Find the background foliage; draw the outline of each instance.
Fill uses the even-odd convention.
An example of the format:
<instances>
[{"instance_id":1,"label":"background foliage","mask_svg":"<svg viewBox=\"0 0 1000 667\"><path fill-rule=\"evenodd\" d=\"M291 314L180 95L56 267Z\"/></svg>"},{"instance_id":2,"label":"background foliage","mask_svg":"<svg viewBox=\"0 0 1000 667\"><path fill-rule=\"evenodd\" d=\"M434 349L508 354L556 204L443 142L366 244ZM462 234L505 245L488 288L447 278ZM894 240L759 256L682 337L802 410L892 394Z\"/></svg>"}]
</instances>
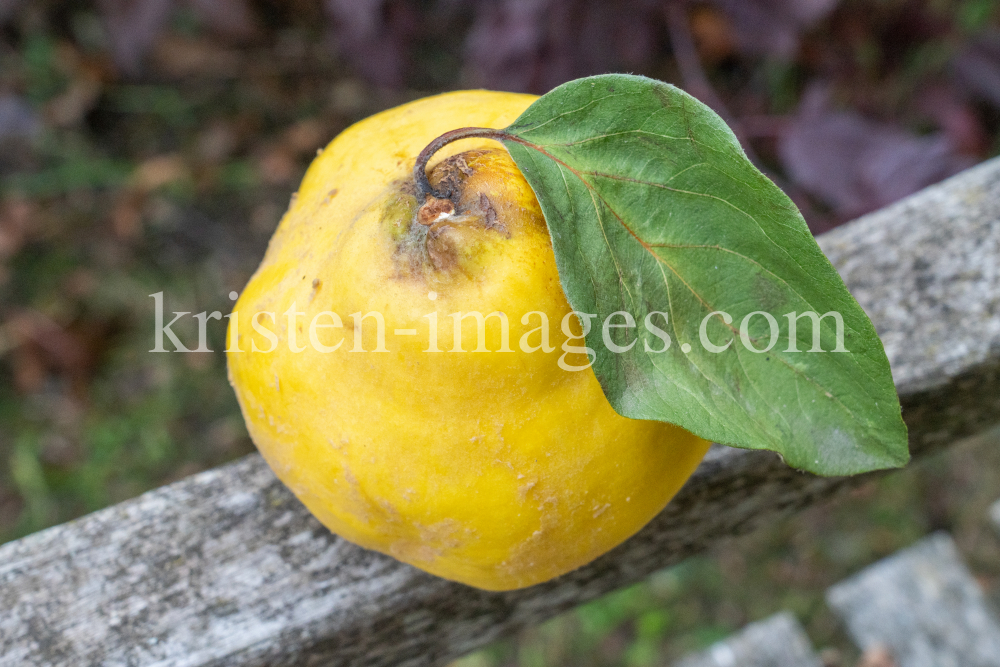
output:
<instances>
[{"instance_id":1,"label":"background foliage","mask_svg":"<svg viewBox=\"0 0 1000 667\"><path fill-rule=\"evenodd\" d=\"M543 92L570 78L608 71L631 71L678 84L713 107L731 123L750 155L802 208L813 231L821 232L1000 152L1000 8L995 0L714 0L703 2L621 0L0 0L0 540L10 540L252 451L225 376L221 325L209 329L211 354L152 354L152 293L163 291L169 311L228 310L228 293L243 287L312 155L346 125L377 111L434 92L467 87ZM1000 546L985 526L985 505L1000 492L996 441L983 440L865 487L838 504L824 507L693 560L467 659L467 665L659 665L783 607L796 611L832 665L852 663L849 646L821 601L825 586L935 528L952 530L980 578L992 592L1000 568ZM195 331L180 332L193 345Z\"/></svg>"}]
</instances>

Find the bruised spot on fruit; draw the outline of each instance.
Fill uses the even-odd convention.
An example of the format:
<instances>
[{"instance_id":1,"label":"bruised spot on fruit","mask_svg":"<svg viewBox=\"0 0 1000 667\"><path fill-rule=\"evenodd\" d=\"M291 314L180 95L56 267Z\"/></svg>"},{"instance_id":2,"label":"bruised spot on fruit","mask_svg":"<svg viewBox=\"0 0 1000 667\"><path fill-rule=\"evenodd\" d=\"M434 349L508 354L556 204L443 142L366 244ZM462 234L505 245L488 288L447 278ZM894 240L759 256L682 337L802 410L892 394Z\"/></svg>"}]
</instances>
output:
<instances>
[{"instance_id":1,"label":"bruised spot on fruit","mask_svg":"<svg viewBox=\"0 0 1000 667\"><path fill-rule=\"evenodd\" d=\"M463 268L460 259L463 248L458 242L458 238L462 235L462 230L457 226L446 225L429 230L426 240L426 253L435 272L449 272L453 270Z\"/></svg>"},{"instance_id":2,"label":"bruised spot on fruit","mask_svg":"<svg viewBox=\"0 0 1000 667\"><path fill-rule=\"evenodd\" d=\"M380 210L380 226L389 236L391 240L397 247L397 252L400 247L412 242L412 224L418 205L416 199L412 181L400 180L391 182L384 192L380 201L376 204Z\"/></svg>"}]
</instances>

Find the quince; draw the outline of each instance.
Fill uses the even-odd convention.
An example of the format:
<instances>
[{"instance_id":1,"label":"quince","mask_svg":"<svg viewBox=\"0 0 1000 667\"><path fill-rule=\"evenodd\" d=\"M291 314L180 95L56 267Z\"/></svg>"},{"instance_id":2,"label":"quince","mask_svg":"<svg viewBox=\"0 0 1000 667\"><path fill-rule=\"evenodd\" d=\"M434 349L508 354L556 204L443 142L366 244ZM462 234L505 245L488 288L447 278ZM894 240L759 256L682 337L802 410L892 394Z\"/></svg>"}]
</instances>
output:
<instances>
[{"instance_id":1,"label":"quince","mask_svg":"<svg viewBox=\"0 0 1000 667\"><path fill-rule=\"evenodd\" d=\"M440 576L485 589L508 590L542 582L586 564L634 534L666 505L699 463L710 444L675 425L623 418L610 406L588 362L578 317L572 314L560 283L548 230L532 190L500 144L484 139L458 140L439 151L429 181L448 197L418 202L411 172L418 152L442 133L464 126L505 127L536 98L525 95L476 91L439 95L400 106L357 123L335 138L314 161L229 321L229 375L254 442L275 473L325 526L344 538Z\"/></svg>"}]
</instances>

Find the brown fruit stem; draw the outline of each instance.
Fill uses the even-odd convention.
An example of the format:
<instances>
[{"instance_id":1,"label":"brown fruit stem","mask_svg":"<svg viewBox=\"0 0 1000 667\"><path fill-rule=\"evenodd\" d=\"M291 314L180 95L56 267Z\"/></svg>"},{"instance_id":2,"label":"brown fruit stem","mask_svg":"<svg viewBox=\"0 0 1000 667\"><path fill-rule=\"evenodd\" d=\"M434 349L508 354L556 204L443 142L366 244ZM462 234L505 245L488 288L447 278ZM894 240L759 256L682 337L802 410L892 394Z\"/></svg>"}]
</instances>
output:
<instances>
[{"instance_id":1,"label":"brown fruit stem","mask_svg":"<svg viewBox=\"0 0 1000 667\"><path fill-rule=\"evenodd\" d=\"M418 202L424 202L428 196L438 199L442 199L446 196L434 190L429 181L427 173L427 164L430 158L439 150L449 143L460 139L471 138L485 138L499 141L513 137L504 130L485 128L467 127L453 130L445 133L435 139L423 149L417 157L413 172Z\"/></svg>"}]
</instances>

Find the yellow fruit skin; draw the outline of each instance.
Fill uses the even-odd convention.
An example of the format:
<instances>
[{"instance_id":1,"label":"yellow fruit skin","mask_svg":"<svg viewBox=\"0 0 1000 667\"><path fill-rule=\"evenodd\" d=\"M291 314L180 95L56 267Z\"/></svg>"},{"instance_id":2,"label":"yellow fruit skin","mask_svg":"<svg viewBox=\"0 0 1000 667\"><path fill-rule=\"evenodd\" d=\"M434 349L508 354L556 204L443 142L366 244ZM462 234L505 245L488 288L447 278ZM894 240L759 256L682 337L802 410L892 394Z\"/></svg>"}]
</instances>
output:
<instances>
[{"instance_id":1,"label":"yellow fruit skin","mask_svg":"<svg viewBox=\"0 0 1000 667\"><path fill-rule=\"evenodd\" d=\"M275 473L325 526L345 538L448 579L491 590L508 590L542 582L585 564L633 535L665 506L699 463L710 444L676 426L621 417L610 407L592 371L568 372L557 365L566 337L559 325L570 308L560 287L549 236L532 191L500 145L487 140L463 140L444 147L431 164L462 152L467 157L460 206L473 212L443 223L425 243L411 221L418 202L406 190L416 154L435 137L460 126L506 127L536 98L527 95L473 91L429 97L379 114L346 129L316 158L273 238L262 263L240 297L229 324L229 375L254 442ZM485 352L477 352L476 322L463 320L463 353L453 352L453 312L506 313L510 327L510 352L502 352L497 317L488 322ZM519 346L521 336L540 325L537 314L524 326L520 317L532 310L548 314L553 352L524 353ZM309 324L322 310L337 313L345 326L313 330L319 343L340 348L324 354L309 342ZM375 317L362 321L363 334L356 337L350 314L374 311L384 315L386 352L377 352ZM272 312L257 321L278 337L273 352L269 339L251 327L256 312ZM437 312L437 352L427 352L431 312ZM566 363L587 363L583 354L567 354ZM394 335L396 329L417 329L418 335ZM542 337L536 331L527 342L536 346ZM284 315L294 303L299 316Z\"/></svg>"}]
</instances>

